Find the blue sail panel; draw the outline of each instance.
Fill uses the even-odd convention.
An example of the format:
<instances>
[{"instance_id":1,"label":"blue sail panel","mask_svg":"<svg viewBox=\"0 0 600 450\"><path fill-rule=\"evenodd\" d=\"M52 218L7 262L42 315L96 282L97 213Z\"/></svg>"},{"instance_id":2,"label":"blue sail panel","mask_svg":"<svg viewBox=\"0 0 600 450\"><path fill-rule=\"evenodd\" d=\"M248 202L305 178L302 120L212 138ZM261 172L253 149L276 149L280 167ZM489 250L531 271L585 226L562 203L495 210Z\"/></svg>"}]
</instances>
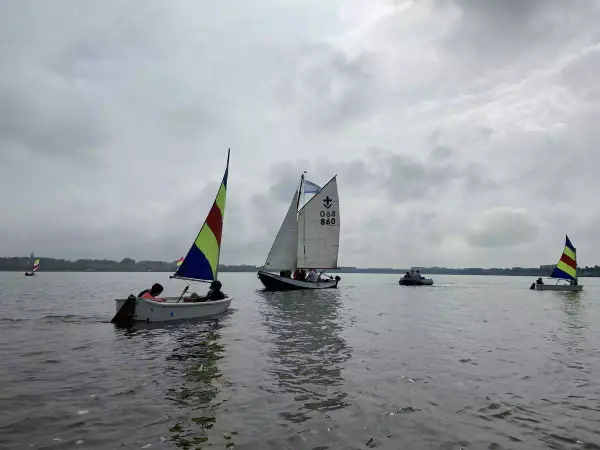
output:
<instances>
[{"instance_id":1,"label":"blue sail panel","mask_svg":"<svg viewBox=\"0 0 600 450\"><path fill-rule=\"evenodd\" d=\"M574 280L575 278L562 270L559 269L559 268L555 268L550 276L550 278L562 279L569 280Z\"/></svg>"},{"instance_id":2,"label":"blue sail panel","mask_svg":"<svg viewBox=\"0 0 600 450\"><path fill-rule=\"evenodd\" d=\"M190 249L183 262L174 275L175 278L182 278L193 279L201 281L213 281L214 277L212 268L208 260L202 251L194 244Z\"/></svg>"},{"instance_id":3,"label":"blue sail panel","mask_svg":"<svg viewBox=\"0 0 600 450\"><path fill-rule=\"evenodd\" d=\"M570 249L573 253L576 253L576 249L575 248L571 242L567 234L566 239L565 246Z\"/></svg>"}]
</instances>

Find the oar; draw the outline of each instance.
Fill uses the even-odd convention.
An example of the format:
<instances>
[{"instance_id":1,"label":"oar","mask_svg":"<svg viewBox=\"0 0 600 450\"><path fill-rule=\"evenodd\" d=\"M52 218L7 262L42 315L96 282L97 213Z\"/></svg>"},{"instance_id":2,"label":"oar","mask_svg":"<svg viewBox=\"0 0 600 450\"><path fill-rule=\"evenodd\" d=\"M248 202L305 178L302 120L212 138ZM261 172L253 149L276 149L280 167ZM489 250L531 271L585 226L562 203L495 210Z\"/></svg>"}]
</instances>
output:
<instances>
[{"instance_id":1,"label":"oar","mask_svg":"<svg viewBox=\"0 0 600 450\"><path fill-rule=\"evenodd\" d=\"M188 284L184 289L176 303L179 303L189 288L190 285Z\"/></svg>"}]
</instances>

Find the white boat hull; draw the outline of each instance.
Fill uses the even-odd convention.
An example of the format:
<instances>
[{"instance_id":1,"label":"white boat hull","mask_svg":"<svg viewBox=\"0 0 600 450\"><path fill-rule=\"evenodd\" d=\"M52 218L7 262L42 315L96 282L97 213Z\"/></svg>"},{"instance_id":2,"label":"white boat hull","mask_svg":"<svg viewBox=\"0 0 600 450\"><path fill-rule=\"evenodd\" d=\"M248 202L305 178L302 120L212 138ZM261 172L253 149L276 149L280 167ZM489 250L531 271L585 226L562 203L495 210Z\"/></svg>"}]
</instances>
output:
<instances>
[{"instance_id":1,"label":"white boat hull","mask_svg":"<svg viewBox=\"0 0 600 450\"><path fill-rule=\"evenodd\" d=\"M148 299L136 298L135 313L133 317L134 321L150 323L171 321L215 316L224 312L228 309L233 298L229 297L225 299L216 301L196 302L194 303L181 301L177 303L178 297L166 297L167 302L158 302ZM127 299L116 299L116 311L118 312Z\"/></svg>"},{"instance_id":2,"label":"white boat hull","mask_svg":"<svg viewBox=\"0 0 600 450\"><path fill-rule=\"evenodd\" d=\"M535 284L535 290L544 291L581 291L584 285L572 285L556 284L552 285L550 284Z\"/></svg>"}]
</instances>

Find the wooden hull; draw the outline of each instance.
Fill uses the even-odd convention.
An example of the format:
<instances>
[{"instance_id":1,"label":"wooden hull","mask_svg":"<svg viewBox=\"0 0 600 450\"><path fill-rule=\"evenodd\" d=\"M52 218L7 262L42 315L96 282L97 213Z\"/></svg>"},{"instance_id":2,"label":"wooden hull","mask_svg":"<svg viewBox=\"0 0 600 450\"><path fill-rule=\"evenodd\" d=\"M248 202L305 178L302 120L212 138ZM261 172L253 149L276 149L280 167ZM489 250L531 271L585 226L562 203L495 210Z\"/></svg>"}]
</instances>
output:
<instances>
[{"instance_id":1,"label":"wooden hull","mask_svg":"<svg viewBox=\"0 0 600 450\"><path fill-rule=\"evenodd\" d=\"M135 298L135 311L133 317L133 321L150 323L172 321L197 318L208 317L220 314L224 312L228 309L233 298L229 297L222 300L192 303L183 301L176 303L179 297L168 297L166 302L157 302L149 299ZM117 314L127 299L115 299Z\"/></svg>"},{"instance_id":2,"label":"wooden hull","mask_svg":"<svg viewBox=\"0 0 600 450\"><path fill-rule=\"evenodd\" d=\"M428 286L433 285L433 280L431 279L425 279L421 280L409 279L402 278L398 281L400 285L409 286Z\"/></svg>"},{"instance_id":3,"label":"wooden hull","mask_svg":"<svg viewBox=\"0 0 600 450\"><path fill-rule=\"evenodd\" d=\"M542 291L566 291L577 292L583 290L583 285L571 285L557 284L553 285L549 284L535 284L535 290Z\"/></svg>"},{"instance_id":4,"label":"wooden hull","mask_svg":"<svg viewBox=\"0 0 600 450\"><path fill-rule=\"evenodd\" d=\"M329 280L317 282L312 282L295 280L291 278L282 277L273 273L262 271L258 271L258 277L264 286L266 290L273 291L302 290L328 289L337 288L338 282L340 280Z\"/></svg>"}]
</instances>

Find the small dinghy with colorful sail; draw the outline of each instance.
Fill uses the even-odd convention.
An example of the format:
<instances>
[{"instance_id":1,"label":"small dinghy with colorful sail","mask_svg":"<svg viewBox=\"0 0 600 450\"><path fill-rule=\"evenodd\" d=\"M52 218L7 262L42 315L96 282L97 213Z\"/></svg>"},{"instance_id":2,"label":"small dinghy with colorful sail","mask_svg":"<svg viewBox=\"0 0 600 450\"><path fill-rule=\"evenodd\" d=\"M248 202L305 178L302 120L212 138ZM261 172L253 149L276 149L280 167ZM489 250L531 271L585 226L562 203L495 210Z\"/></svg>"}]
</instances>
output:
<instances>
[{"instance_id":1,"label":"small dinghy with colorful sail","mask_svg":"<svg viewBox=\"0 0 600 450\"><path fill-rule=\"evenodd\" d=\"M565 246L561 257L549 278L557 279L557 284L548 284L544 284L541 278L532 284L530 288L532 290L547 291L581 291L583 286L578 284L577 275L577 267L576 250L567 235L566 237ZM570 284L558 284L561 281L566 281Z\"/></svg>"},{"instance_id":2,"label":"small dinghy with colorful sail","mask_svg":"<svg viewBox=\"0 0 600 450\"><path fill-rule=\"evenodd\" d=\"M322 188L304 178L303 174L282 224L264 264L259 270L257 276L266 289L272 291L321 289L336 288L340 279L339 275L334 278L324 274L325 269L337 269L340 229L339 200L336 175ZM320 271L320 275L312 274L314 280L310 281L303 277L307 271ZM306 201L307 194L313 196Z\"/></svg>"},{"instance_id":3,"label":"small dinghy with colorful sail","mask_svg":"<svg viewBox=\"0 0 600 450\"><path fill-rule=\"evenodd\" d=\"M32 269L30 272L25 272L25 276L35 276L35 274L39 269L40 261L39 259L35 259L33 262Z\"/></svg>"},{"instance_id":4,"label":"small dinghy with colorful sail","mask_svg":"<svg viewBox=\"0 0 600 450\"><path fill-rule=\"evenodd\" d=\"M117 313L110 322L120 325L128 325L135 321L146 322L160 322L207 317L221 314L228 309L233 298L225 295L223 299L213 300L195 295L184 297L189 287L189 282L179 297L151 298L142 298L131 295L126 299L116 299L116 307ZM217 280L224 212L225 208L229 161L229 151L226 169L214 203L200 231L185 258L177 260L177 271L171 278L194 282L200 282L211 283L211 289L216 285L220 291L220 284Z\"/></svg>"}]
</instances>

